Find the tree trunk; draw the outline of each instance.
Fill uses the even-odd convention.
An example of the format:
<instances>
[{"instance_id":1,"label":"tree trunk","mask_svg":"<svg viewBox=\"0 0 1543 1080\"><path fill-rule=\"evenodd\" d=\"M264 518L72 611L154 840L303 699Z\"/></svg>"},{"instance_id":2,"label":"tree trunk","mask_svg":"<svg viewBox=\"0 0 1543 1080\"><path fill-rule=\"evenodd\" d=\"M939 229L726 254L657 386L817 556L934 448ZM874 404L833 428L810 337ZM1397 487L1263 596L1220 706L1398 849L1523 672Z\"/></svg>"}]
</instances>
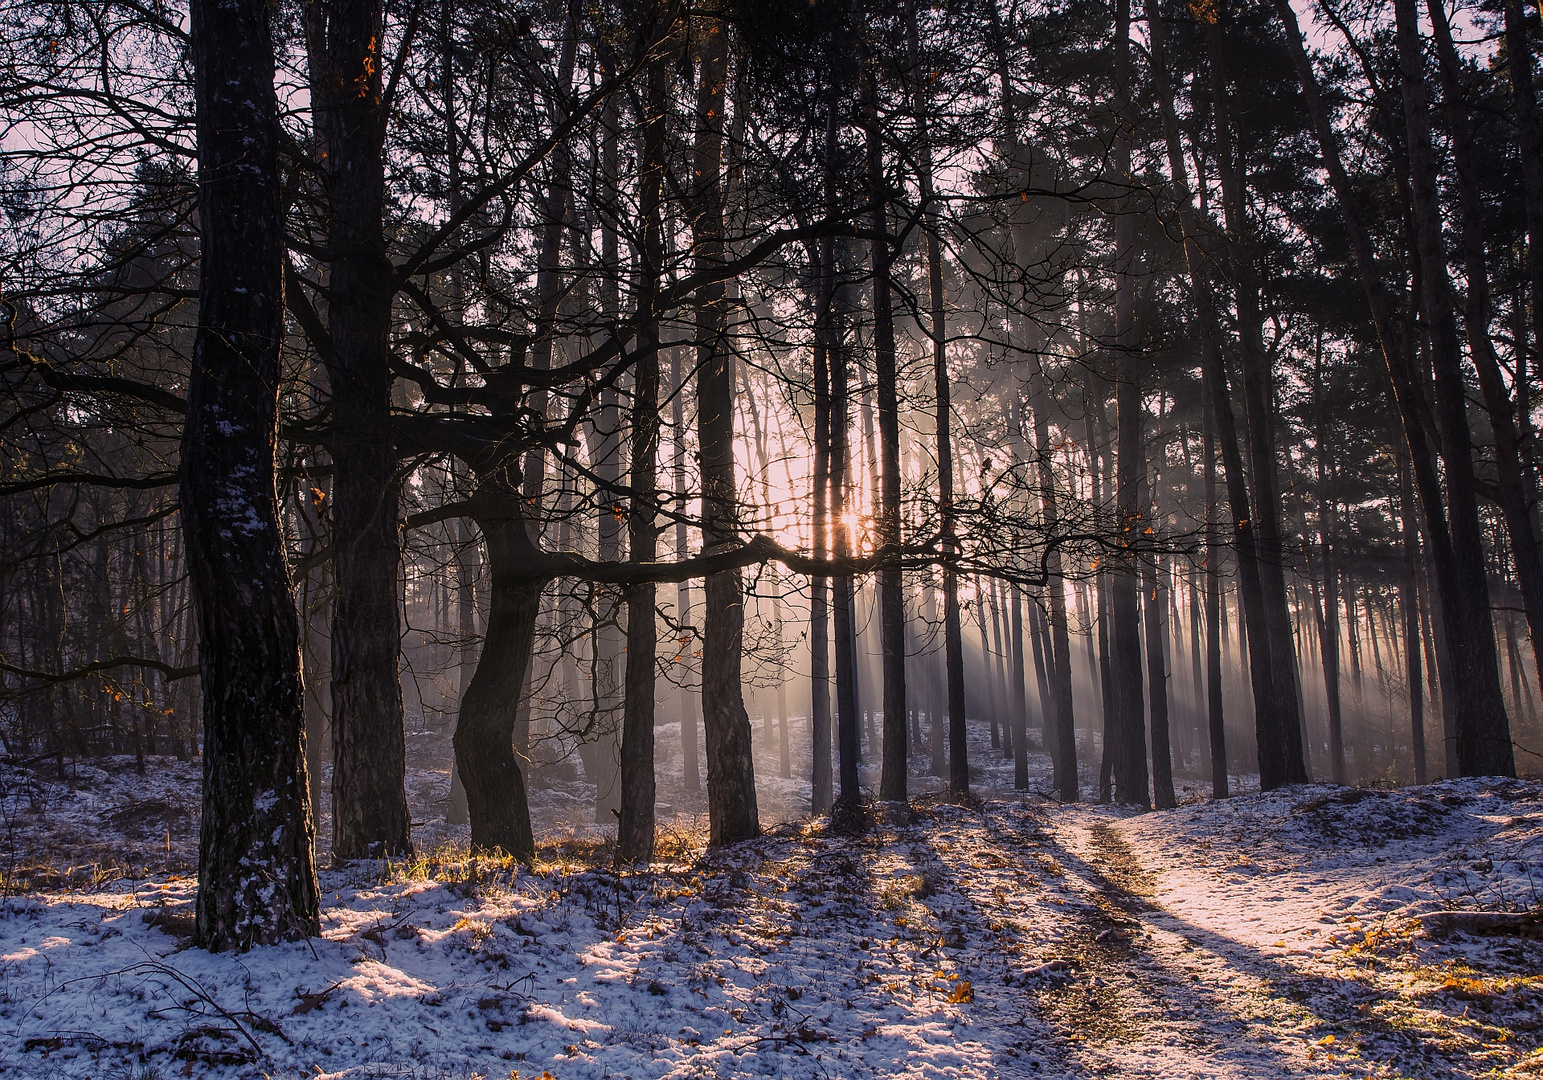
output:
<instances>
[{"instance_id":1,"label":"tree trunk","mask_svg":"<svg viewBox=\"0 0 1543 1080\"><path fill-rule=\"evenodd\" d=\"M879 709L875 707L875 697L882 705L882 672L876 672L871 644L874 626L878 624L878 592L876 582L868 591L867 605L869 646L862 654L868 692L863 699L867 704L864 710L869 752L881 758L881 738L877 729ZM861 392L859 406L868 470L868 486L870 515L876 514L882 486L875 433L873 388L866 365L857 364ZM828 205L830 214L834 215L836 206L833 184ZM833 141L829 146L828 157L839 152ZM873 693L875 685L880 687L879 694ZM848 292L855 297L857 290L853 288Z\"/></svg>"},{"instance_id":2,"label":"tree trunk","mask_svg":"<svg viewBox=\"0 0 1543 1080\"><path fill-rule=\"evenodd\" d=\"M1112 766L1112 745L1117 724L1109 646L1109 593L1106 574L1100 569L1093 581L1094 598L1091 604L1097 625L1097 664L1094 672L1100 691L1103 744L1100 763L1099 800L1107 803L1111 796ZM1107 495L1105 476L1108 455L1106 446L1102 465L1098 449L1107 435L1105 392L1093 368L1090 364L1085 373L1084 392L1085 405L1084 422L1089 464L1092 505L1101 510Z\"/></svg>"},{"instance_id":3,"label":"tree trunk","mask_svg":"<svg viewBox=\"0 0 1543 1080\"><path fill-rule=\"evenodd\" d=\"M1537 482L1530 467L1530 448L1524 446L1516 429L1516 404L1507 388L1490 333L1491 306L1482 205L1474 157L1473 136L1464 95L1460 65L1443 5L1426 0L1440 59L1451 152L1457 176L1464 260L1467 282L1463 323L1495 441L1494 459L1500 504L1511 541L1514 565L1535 655L1543 660L1543 557L1530 504ZM1524 162L1524 191L1527 171L1540 172L1542 165ZM1519 108L1518 135L1525 137Z\"/></svg>"},{"instance_id":4,"label":"tree trunk","mask_svg":"<svg viewBox=\"0 0 1543 1080\"><path fill-rule=\"evenodd\" d=\"M744 617L742 574L736 569L707 576L704 583L703 710L706 741L710 844L719 845L750 838L759 832L752 752L752 731L743 700L741 674ZM725 287L719 282L698 290L698 440L701 459L704 552L720 551L736 541L738 523L734 459L734 352L727 333ZM706 17L698 24L701 36L694 160L697 186L692 227L698 270L712 271L724 260L723 121L728 62L727 26Z\"/></svg>"},{"instance_id":5,"label":"tree trunk","mask_svg":"<svg viewBox=\"0 0 1543 1080\"><path fill-rule=\"evenodd\" d=\"M907 0L907 32L913 91L913 110L918 124L918 179L923 200L927 206L927 259L929 290L929 330L936 400L936 431L942 542L945 555L957 551L954 519L951 381L947 365L945 299L943 284L939 217L933 203L933 165L929 129L929 110L921 68L915 0ZM957 572L952 564L945 564L942 570L944 602L943 623L945 680L948 724L948 778L950 794L956 798L968 797L969 785L963 650Z\"/></svg>"},{"instance_id":6,"label":"tree trunk","mask_svg":"<svg viewBox=\"0 0 1543 1080\"><path fill-rule=\"evenodd\" d=\"M1135 547L1143 534L1145 517L1145 460L1142 439L1142 406L1135 322L1134 210L1127 195L1114 223L1116 292L1115 311L1116 484L1114 492L1123 552L1110 573L1111 609L1110 654L1116 720L1110 744L1116 798L1122 802L1144 807L1150 804L1141 659L1140 618ZM1130 98L1130 0L1117 0L1114 45L1115 110L1121 121L1114 145L1114 168L1117 175L1134 186L1128 133L1135 120Z\"/></svg>"},{"instance_id":7,"label":"tree trunk","mask_svg":"<svg viewBox=\"0 0 1543 1080\"><path fill-rule=\"evenodd\" d=\"M405 737L398 660L400 644L400 537L397 521L401 485L392 435L390 351L392 265L387 255L383 223L385 114L381 102L380 50L384 15L379 0L331 0L313 5L306 14L312 105L328 168L330 274L328 279L329 347L326 356L331 391L334 471L332 517L336 577L332 636L333 802L334 856L343 859L403 854L411 850L405 787Z\"/></svg>"},{"instance_id":8,"label":"tree trunk","mask_svg":"<svg viewBox=\"0 0 1543 1080\"><path fill-rule=\"evenodd\" d=\"M682 672L679 691L683 776L683 791L700 792L701 785L697 733L697 699L685 685L695 636L689 636L684 628L691 626L691 592L688 578L677 585L676 617L683 627L678 645L681 658ZM670 349L673 435L673 471L676 497L675 554L678 561L689 556L688 528L684 514L687 499L685 422L684 415L685 378L680 365L681 347Z\"/></svg>"},{"instance_id":9,"label":"tree trunk","mask_svg":"<svg viewBox=\"0 0 1543 1080\"><path fill-rule=\"evenodd\" d=\"M790 750L789 713L787 701L788 670L785 666L779 668L777 675L777 705L779 721L778 737L779 775L781 779L791 779L792 775ZM780 657L786 658L789 652L785 635L785 605L783 599L781 575L779 571L773 579L777 592L774 600L776 617L775 623L778 652Z\"/></svg>"},{"instance_id":10,"label":"tree trunk","mask_svg":"<svg viewBox=\"0 0 1543 1080\"><path fill-rule=\"evenodd\" d=\"M1441 435L1454 561L1453 594L1446 606L1460 619L1464 631L1451 637L1449 644L1464 703L1457 735L1458 764L1464 775L1514 775L1514 757L1499 675L1467 414L1467 393L1447 273L1437 179L1423 75L1424 52L1418 33L1415 0L1394 0L1408 139L1418 254L1422 272L1421 305L1431 331L1431 353L1436 381L1435 411Z\"/></svg>"},{"instance_id":11,"label":"tree trunk","mask_svg":"<svg viewBox=\"0 0 1543 1080\"><path fill-rule=\"evenodd\" d=\"M814 420L812 515L812 552L817 559L828 553L829 519L828 510L831 487L831 426L830 365L835 323L835 240L826 236L816 246L817 288L813 350ZM811 787L811 813L826 814L834 804L834 780L831 755L832 739L828 597L831 579L814 575L810 581L811 712L810 717L812 752ZM828 210L835 188L834 159L838 133L836 94L832 87L827 104L825 140L825 179Z\"/></svg>"},{"instance_id":12,"label":"tree trunk","mask_svg":"<svg viewBox=\"0 0 1543 1080\"><path fill-rule=\"evenodd\" d=\"M841 575L833 580L836 693L836 729L839 765L839 799L853 806L862 798L859 784L860 720L857 712L853 582L850 575ZM835 311L831 311L826 328L830 381L830 445L829 468L830 513L834 554L838 559L850 556L852 546L847 520L850 471L850 433L846 353Z\"/></svg>"},{"instance_id":13,"label":"tree trunk","mask_svg":"<svg viewBox=\"0 0 1543 1080\"><path fill-rule=\"evenodd\" d=\"M1206 701L1211 760L1213 798L1226 798L1229 794L1229 775L1226 741L1222 658L1221 585L1220 562L1224 551L1217 526L1218 505L1216 488L1215 405L1216 395L1209 385L1210 375L1204 370L1202 374L1205 520L1204 526L1206 591L1205 597L1206 637Z\"/></svg>"},{"instance_id":14,"label":"tree trunk","mask_svg":"<svg viewBox=\"0 0 1543 1080\"><path fill-rule=\"evenodd\" d=\"M1028 790L1028 741L1027 732L1028 710L1026 679L1027 672L1022 593L1017 584L1004 584L1004 597L1009 592L1011 596L1010 627L1012 693L1014 700L1012 727L1015 790Z\"/></svg>"},{"instance_id":15,"label":"tree trunk","mask_svg":"<svg viewBox=\"0 0 1543 1080\"><path fill-rule=\"evenodd\" d=\"M508 463L482 477L469 508L485 538L491 584L486 630L477 668L463 696L454 741L457 765L467 797L473 848L481 850L501 850L527 863L534 859L535 849L524 778L512 747L519 700L534 644L536 623L544 581L526 576L533 546L521 505L520 479Z\"/></svg>"},{"instance_id":16,"label":"tree trunk","mask_svg":"<svg viewBox=\"0 0 1543 1080\"><path fill-rule=\"evenodd\" d=\"M528 364L536 372L551 369L555 324L563 294L560 268L562 235L570 213L571 150L565 141L552 149L552 172L541 210L540 243L537 259L536 290L537 310ZM550 122L555 130L566 118L564 107L572 85L577 43L573 8L571 4L560 51L557 80L559 88L550 111ZM545 448L538 443L524 450L522 465L522 485L530 516L535 520L540 540L546 457ZM531 729L533 662L525 672L514 731L514 749L522 768L528 768L532 759L530 741ZM543 386L532 386L526 399L531 416L543 425L548 419L549 393ZM446 105L449 128L454 129L453 111ZM452 77L448 68L445 74L447 81Z\"/></svg>"},{"instance_id":17,"label":"tree trunk","mask_svg":"<svg viewBox=\"0 0 1543 1080\"><path fill-rule=\"evenodd\" d=\"M445 125L447 192L447 211L454 218L462 208L461 171L461 150L457 118L455 65L456 51L452 46L453 0L440 0L441 91ZM460 702L474 672L475 657L469 641L475 634L475 577L469 568L476 555L469 518L457 518L454 560L457 591L459 654L456 706L458 719ZM446 811L446 824L465 825L468 820L465 792L454 757L452 725L452 757L450 771L450 787ZM449 318L457 323L465 318L464 268L458 263L451 268L449 279ZM453 457L449 464L450 479L458 497L461 493L458 472L461 462Z\"/></svg>"},{"instance_id":18,"label":"tree trunk","mask_svg":"<svg viewBox=\"0 0 1543 1080\"><path fill-rule=\"evenodd\" d=\"M1194 727L1199 759L1204 758L1209 752L1209 731L1205 715L1206 685L1203 660L1202 625L1203 590L1201 583L1201 568L1191 562L1186 577L1189 636L1188 650L1191 667L1191 722ZM1204 761L1200 760L1197 767L1204 769Z\"/></svg>"},{"instance_id":19,"label":"tree trunk","mask_svg":"<svg viewBox=\"0 0 1543 1080\"><path fill-rule=\"evenodd\" d=\"M865 65L864 96L868 191L874 203L871 223L875 237L870 241L873 282L874 342L878 424L881 449L881 491L876 516L876 531L880 549L898 550L901 540L901 486L898 387L890 279L893 256L887 241L886 181L877 112L877 92L872 71ZM879 798L884 801L903 802L908 798L907 713L905 666L905 611L898 557L880 568L877 574L883 660L883 731Z\"/></svg>"},{"instance_id":20,"label":"tree trunk","mask_svg":"<svg viewBox=\"0 0 1543 1080\"><path fill-rule=\"evenodd\" d=\"M1250 480L1252 484L1253 533L1257 550L1271 680L1275 690L1269 709L1260 711L1267 732L1281 783L1305 783L1309 780L1303 743L1297 667L1285 581L1285 546L1281 520L1281 496L1277 473L1273 378L1261 335L1263 317L1246 212L1245 186L1241 168L1235 166L1220 21L1212 21L1208 30L1217 153L1237 314Z\"/></svg>"},{"instance_id":21,"label":"tree trunk","mask_svg":"<svg viewBox=\"0 0 1543 1080\"><path fill-rule=\"evenodd\" d=\"M457 521L457 552L456 559L458 635L459 639L457 727L460 708L475 674L478 651L476 644L477 631L476 586L480 563L480 553L474 525L468 517ZM465 791L458 762L454 759L452 731L452 780L446 819L449 824L466 824L469 820ZM458 470L463 467L457 462L452 466Z\"/></svg>"},{"instance_id":22,"label":"tree trunk","mask_svg":"<svg viewBox=\"0 0 1543 1080\"><path fill-rule=\"evenodd\" d=\"M976 622L979 634L982 661L981 668L983 691L986 697L990 721L989 727L990 745L994 748L1000 748L1000 732L998 722L998 715L1001 709L996 683L992 676L991 663L991 651L987 631L986 618L987 596L981 576L974 577Z\"/></svg>"},{"instance_id":23,"label":"tree trunk","mask_svg":"<svg viewBox=\"0 0 1543 1080\"><path fill-rule=\"evenodd\" d=\"M179 466L180 501L190 583L198 624L205 752L194 941L212 952L310 937L320 933L306 767L299 631L276 505L275 449L283 315L284 220L278 146L282 137L274 85L275 65L268 5L250 0L193 0L190 10L197 143L201 245L198 325L195 331Z\"/></svg>"},{"instance_id":24,"label":"tree trunk","mask_svg":"<svg viewBox=\"0 0 1543 1080\"><path fill-rule=\"evenodd\" d=\"M325 564L306 575L299 584L299 602L305 725L306 764L313 835L319 836L323 794L321 788L325 767L324 752L330 733L324 702L331 696L322 651L327 648L326 631L330 621L330 604L326 599L325 581L327 568ZM296 515L307 554L325 547L326 538L319 519L329 481L322 479L313 488L306 484L298 485Z\"/></svg>"},{"instance_id":25,"label":"tree trunk","mask_svg":"<svg viewBox=\"0 0 1543 1080\"><path fill-rule=\"evenodd\" d=\"M910 688L907 716L909 723L908 755L920 754L924 748L920 724L920 714L926 699L927 686L920 676L926 671L921 654L921 643L916 624L920 621L919 615L913 616L908 612L904 627L907 680Z\"/></svg>"},{"instance_id":26,"label":"tree trunk","mask_svg":"<svg viewBox=\"0 0 1543 1080\"><path fill-rule=\"evenodd\" d=\"M1028 622L1027 635L1029 640L1038 700L1041 736L1047 750L1053 754L1051 743L1055 733L1055 721L1056 703L1051 694L1047 662L1049 657L1048 636L1046 631L1042 598L1038 595L1031 595L1027 598L1026 609Z\"/></svg>"},{"instance_id":27,"label":"tree trunk","mask_svg":"<svg viewBox=\"0 0 1543 1080\"><path fill-rule=\"evenodd\" d=\"M1045 559L1049 615L1046 666L1053 707L1046 711L1045 745L1053 760L1053 788L1065 802L1079 801L1075 736L1075 705L1071 668L1069 632L1060 549L1052 546ZM1042 526L1052 538L1059 527L1059 506L1054 477L1047 419L1052 398L1043 368L1043 354L1037 352L1030 355L1029 397L1031 402Z\"/></svg>"},{"instance_id":28,"label":"tree trunk","mask_svg":"<svg viewBox=\"0 0 1543 1080\"><path fill-rule=\"evenodd\" d=\"M639 329L633 364L633 394L630 457L631 479L628 556L632 563L653 562L657 555L657 464L659 439L660 335L656 298L664 265L663 225L660 212L665 165L666 110L671 75L667 58L660 54L650 59L646 69L645 110L638 213L642 222L640 287L636 317ZM656 585L649 583L630 586L627 591L627 639L617 847L618 861L650 862L654 853L656 785L654 751L656 661L657 657Z\"/></svg>"},{"instance_id":29,"label":"tree trunk","mask_svg":"<svg viewBox=\"0 0 1543 1080\"><path fill-rule=\"evenodd\" d=\"M1000 699L1007 715L1002 725L1001 749L1004 760L1013 757L1013 734L1019 724L1012 718L1021 713L1023 706L1021 695L1012 693L1009 680L1008 641L1004 625L1006 618L1001 584L995 579L988 579L990 583L990 600L996 661L996 683L1000 690Z\"/></svg>"},{"instance_id":30,"label":"tree trunk","mask_svg":"<svg viewBox=\"0 0 1543 1080\"><path fill-rule=\"evenodd\" d=\"M1346 773L1340 693L1338 590L1338 570L1334 554L1337 521L1336 504L1329 491L1329 481L1333 474L1329 437L1324 422L1324 408L1321 372L1321 342L1314 378L1314 399L1317 416L1317 480L1319 504L1319 526L1324 595L1319 618L1321 660L1325 689L1332 781L1337 784L1346 784Z\"/></svg>"},{"instance_id":31,"label":"tree trunk","mask_svg":"<svg viewBox=\"0 0 1543 1080\"><path fill-rule=\"evenodd\" d=\"M817 815L827 813L834 803L834 782L831 751L832 741L828 594L830 582L828 577L817 575L810 578L811 722L812 763L811 774L811 812ZM827 337L817 329L814 353L815 401L815 429L813 475L812 552L817 559L827 553L826 535L828 530L827 499L830 488L830 412ZM821 304L828 310L830 293L823 291ZM823 259L822 276L828 273Z\"/></svg>"},{"instance_id":32,"label":"tree trunk","mask_svg":"<svg viewBox=\"0 0 1543 1080\"><path fill-rule=\"evenodd\" d=\"M1164 645L1167 636L1166 619L1167 598L1163 594L1163 569L1155 557L1146 562L1144 570L1144 598L1147 672L1152 754L1152 775L1154 802L1157 809L1169 809L1176 805L1173 783L1169 724L1168 676Z\"/></svg>"},{"instance_id":33,"label":"tree trunk","mask_svg":"<svg viewBox=\"0 0 1543 1080\"><path fill-rule=\"evenodd\" d=\"M593 678L591 696L593 713L578 747L586 776L596 787L594 822L603 826L613 824L620 809L620 739L616 726L617 712L624 708L625 684L624 635L619 626L620 591L609 585L596 589ZM597 555L602 562L620 562L623 550L622 419L618 390L610 383L599 394L598 417L592 428L591 460L597 486ZM615 101L608 101L602 112L600 156L602 199L617 200L621 181L618 141L621 121ZM612 215L600 215L601 265L606 268L620 267L620 239ZM619 276L615 271L602 274L598 291L601 311L605 318L622 318Z\"/></svg>"},{"instance_id":34,"label":"tree trunk","mask_svg":"<svg viewBox=\"0 0 1543 1080\"><path fill-rule=\"evenodd\" d=\"M1064 801L1077 801L1079 796L1076 757L1074 699L1060 547L1050 547L1045 562L1049 603L1048 677L1054 706L1046 710L1045 742L1053 763L1053 787ZM1048 436L1048 415L1052 399L1043 367L1043 352L1027 348L1030 371L1028 387L1033 416L1034 440L1042 525L1053 536L1060 520ZM994 0L990 11L1001 93L1007 161L1016 185L1027 191L1032 181L1019 160L1019 136L1006 37L1002 30L999 13ZM1013 223L1014 260L1021 266L1030 258L1031 237L1025 221ZM1019 338L1038 331L1024 328L1023 312L1018 312Z\"/></svg>"},{"instance_id":35,"label":"tree trunk","mask_svg":"<svg viewBox=\"0 0 1543 1080\"><path fill-rule=\"evenodd\" d=\"M1238 439L1225 363L1220 352L1221 329L1199 240L1202 231L1197 223L1173 105L1173 96L1166 68L1165 31L1160 18L1148 18L1153 59L1152 70L1171 173L1179 191L1177 201L1184 238L1185 255L1201 329L1201 357L1221 442L1238 562L1240 605L1246 628L1246 642L1253 693L1262 789L1269 790L1305 775L1295 703L1297 694L1294 657L1288 667L1277 663L1279 651L1272 645L1270 607ZM1284 637L1276 637L1290 645L1288 618Z\"/></svg>"},{"instance_id":36,"label":"tree trunk","mask_svg":"<svg viewBox=\"0 0 1543 1080\"><path fill-rule=\"evenodd\" d=\"M1537 104L1532 46L1523 0L1504 0L1505 37L1519 152L1518 156L1523 176L1524 207L1528 239L1528 270L1534 359L1543 348L1543 124Z\"/></svg>"},{"instance_id":37,"label":"tree trunk","mask_svg":"<svg viewBox=\"0 0 1543 1080\"><path fill-rule=\"evenodd\" d=\"M1405 666L1409 697L1412 754L1416 784L1425 784L1428 780L1421 659L1421 629L1419 583L1419 538L1413 494L1407 462L1400 458L1400 519L1404 560L1400 596L1404 619Z\"/></svg>"}]
</instances>

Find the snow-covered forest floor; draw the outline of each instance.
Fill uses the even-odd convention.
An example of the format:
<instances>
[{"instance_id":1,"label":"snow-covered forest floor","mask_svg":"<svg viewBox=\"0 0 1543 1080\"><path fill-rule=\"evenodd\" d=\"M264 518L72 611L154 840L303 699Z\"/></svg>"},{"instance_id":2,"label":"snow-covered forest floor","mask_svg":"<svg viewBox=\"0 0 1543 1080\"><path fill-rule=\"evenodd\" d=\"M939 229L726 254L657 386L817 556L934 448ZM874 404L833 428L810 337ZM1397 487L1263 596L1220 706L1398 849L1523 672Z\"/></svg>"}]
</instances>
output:
<instances>
[{"instance_id":1,"label":"snow-covered forest floor","mask_svg":"<svg viewBox=\"0 0 1543 1080\"><path fill-rule=\"evenodd\" d=\"M572 780L533 795L544 845L535 872L467 856L453 829L423 826L418 860L323 869L323 938L217 957L189 947L198 800L197 764L152 758L143 778L122 758L57 779L50 765L0 771L0 869L0 1074L29 1077L555 1077L1011 1077L1543 1076L1543 926L1521 935L1472 934L1420 915L1453 910L1518 914L1543 910L1543 783L1458 781L1392 791L1312 786L1141 815L1014 796L1008 767L980 747L982 806L962 809L920 796L911 816L880 815L860 831L834 832L827 820L792 820L808 785L771 779L763 792L763 822L785 819L759 841L704 855L698 816L675 775L661 778L662 861L645 871L613 872L602 832L585 825L584 785ZM433 819L448 776L425 767L413 774L414 821ZM776 758L768 749L757 773L775 778ZM1047 764L1034 758L1036 788Z\"/></svg>"}]
</instances>

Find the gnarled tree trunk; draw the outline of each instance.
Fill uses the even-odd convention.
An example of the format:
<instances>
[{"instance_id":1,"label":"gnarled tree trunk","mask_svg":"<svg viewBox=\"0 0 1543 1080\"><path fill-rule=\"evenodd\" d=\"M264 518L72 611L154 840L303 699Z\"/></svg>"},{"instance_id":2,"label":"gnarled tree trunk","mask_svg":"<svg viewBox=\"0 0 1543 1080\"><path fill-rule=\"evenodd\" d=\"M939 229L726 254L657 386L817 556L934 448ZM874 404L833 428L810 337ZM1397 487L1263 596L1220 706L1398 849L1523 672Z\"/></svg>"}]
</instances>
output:
<instances>
[{"instance_id":1,"label":"gnarled tree trunk","mask_svg":"<svg viewBox=\"0 0 1543 1080\"><path fill-rule=\"evenodd\" d=\"M529 557L534 550L521 509L520 477L503 467L483 476L469 508L484 536L487 549L487 568L491 581L486 631L476 672L463 695L454 740L455 758L467 799L473 848L485 850L502 850L525 862L533 861L535 853L525 782L513 749L513 735L524 678L531 655L544 580L528 576Z\"/></svg>"}]
</instances>

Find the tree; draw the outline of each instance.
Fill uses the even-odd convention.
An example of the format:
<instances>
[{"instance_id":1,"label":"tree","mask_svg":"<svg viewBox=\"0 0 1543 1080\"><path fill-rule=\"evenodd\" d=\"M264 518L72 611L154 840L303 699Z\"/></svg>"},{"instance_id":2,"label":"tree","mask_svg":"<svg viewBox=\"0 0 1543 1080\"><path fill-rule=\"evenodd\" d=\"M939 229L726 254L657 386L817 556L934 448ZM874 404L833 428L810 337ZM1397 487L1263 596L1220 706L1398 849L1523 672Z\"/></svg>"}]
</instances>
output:
<instances>
[{"instance_id":1,"label":"tree","mask_svg":"<svg viewBox=\"0 0 1543 1080\"><path fill-rule=\"evenodd\" d=\"M214 952L316 935L320 930L304 750L304 714L297 620L278 522L274 465L283 305L283 194L278 159L280 136L269 11L264 3L212 3L195 0L191 7L202 245L199 308L179 467L183 528L200 636L199 661L204 703L204 777L195 942Z\"/></svg>"},{"instance_id":2,"label":"tree","mask_svg":"<svg viewBox=\"0 0 1543 1080\"><path fill-rule=\"evenodd\" d=\"M405 738L398 664L400 618L397 580L402 558L397 520L400 495L399 452L392 439L390 341L393 271L384 235L386 126L389 108L382 70L384 7L378 0L319 0L307 7L307 41L314 126L325 151L323 187L328 209L326 243L331 254L326 328L319 346L329 374L333 411L331 450L334 467L331 510L334 532L335 591L331 637L334 854L342 858L394 856L411 850L405 788Z\"/></svg>"},{"instance_id":3,"label":"tree","mask_svg":"<svg viewBox=\"0 0 1543 1080\"><path fill-rule=\"evenodd\" d=\"M703 705L711 843L724 845L759 833L751 746L752 734L740 683L744 612L742 583L737 569L708 577L704 583ZM702 288L697 294L698 372L698 440L702 461L704 553L720 551L734 540L737 518L733 440L734 355L728 339L724 286L719 282ZM692 210L693 244L700 272L715 271L724 259L723 144L725 93L729 65L728 30L721 21L708 17L697 23L700 54L694 159L697 182Z\"/></svg>"}]
</instances>

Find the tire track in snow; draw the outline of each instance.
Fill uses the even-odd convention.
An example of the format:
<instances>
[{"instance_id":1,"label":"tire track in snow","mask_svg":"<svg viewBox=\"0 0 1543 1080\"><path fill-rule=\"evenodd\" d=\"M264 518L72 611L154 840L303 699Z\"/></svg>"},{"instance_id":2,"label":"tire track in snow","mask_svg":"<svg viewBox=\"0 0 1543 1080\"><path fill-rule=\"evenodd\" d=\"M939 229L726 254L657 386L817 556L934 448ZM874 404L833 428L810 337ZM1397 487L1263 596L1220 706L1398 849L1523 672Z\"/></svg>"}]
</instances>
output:
<instances>
[{"instance_id":1,"label":"tire track in snow","mask_svg":"<svg viewBox=\"0 0 1543 1080\"><path fill-rule=\"evenodd\" d=\"M989 968L992 959L1008 959L1007 987L980 996L982 1017L1020 1024L1026 1038L1015 1045L1045 1060L1043 1065L1013 1071L1012 1075L1052 1075L1058 1070L1074 1076L1250 1078L1342 1075L1343 1064L1309 1056L1308 1044L1289 1030L1300 1024L1303 1009L1273 997L1270 984L1166 928L1167 914L1154 902L1155 881L1105 812L1064 806L1043 812L1028 805L988 811L983 828L973 829L975 873L958 857L948 859L960 893L979 910L987 924L1006 928L1008 941L980 946L961 962Z\"/></svg>"}]
</instances>

